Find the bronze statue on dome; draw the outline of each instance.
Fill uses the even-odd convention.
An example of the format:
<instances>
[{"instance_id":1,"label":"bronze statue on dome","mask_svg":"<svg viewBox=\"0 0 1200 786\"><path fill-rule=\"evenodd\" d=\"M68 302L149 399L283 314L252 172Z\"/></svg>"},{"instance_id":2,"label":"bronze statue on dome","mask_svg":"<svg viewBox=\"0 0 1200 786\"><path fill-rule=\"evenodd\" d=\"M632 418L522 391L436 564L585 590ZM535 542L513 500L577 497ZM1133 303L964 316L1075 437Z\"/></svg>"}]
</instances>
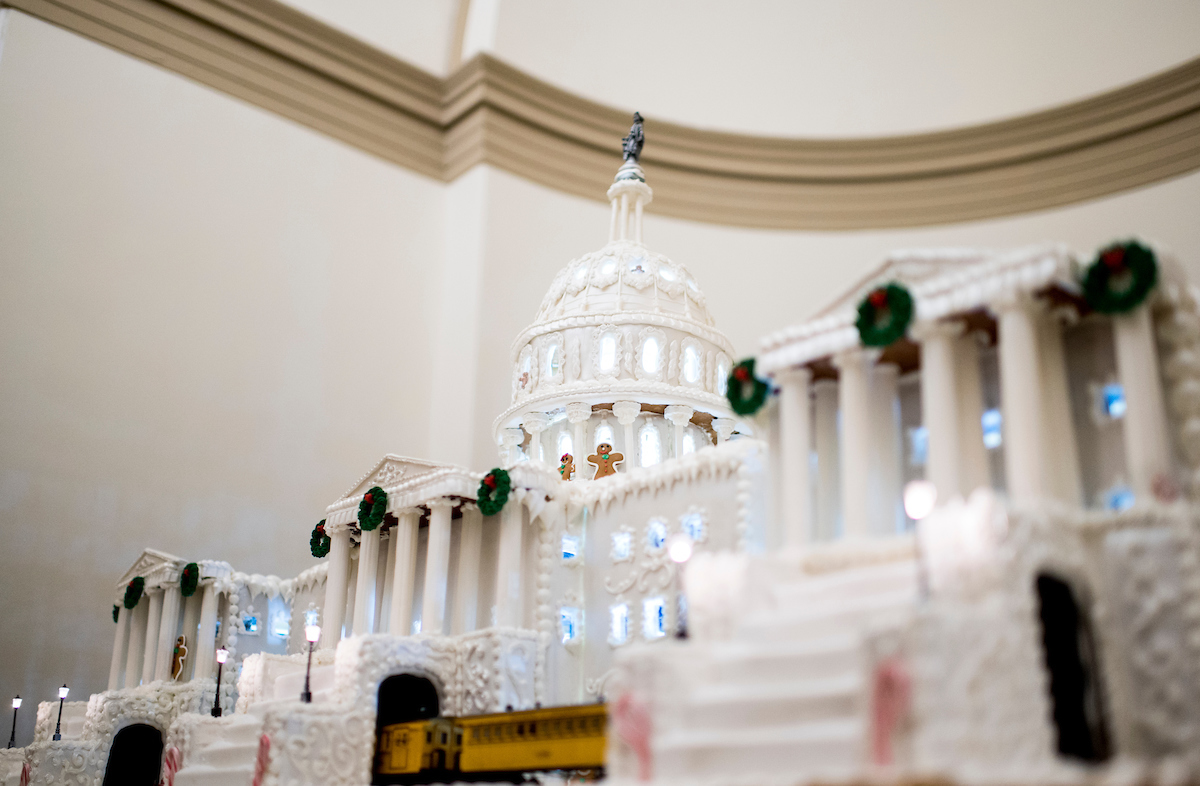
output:
<instances>
[{"instance_id":1,"label":"bronze statue on dome","mask_svg":"<svg viewBox=\"0 0 1200 786\"><path fill-rule=\"evenodd\" d=\"M630 130L629 135L623 138L624 160L632 160L635 164L639 161L641 152L644 144L644 136L642 126L643 119L639 112L635 112L633 116L633 124Z\"/></svg>"}]
</instances>

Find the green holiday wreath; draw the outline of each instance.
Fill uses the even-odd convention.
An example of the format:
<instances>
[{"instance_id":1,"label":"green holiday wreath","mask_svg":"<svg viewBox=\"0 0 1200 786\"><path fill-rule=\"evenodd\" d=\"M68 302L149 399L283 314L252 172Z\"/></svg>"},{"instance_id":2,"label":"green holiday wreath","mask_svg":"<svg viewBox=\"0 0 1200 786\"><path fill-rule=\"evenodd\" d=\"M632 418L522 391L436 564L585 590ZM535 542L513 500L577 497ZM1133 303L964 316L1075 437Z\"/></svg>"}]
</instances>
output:
<instances>
[{"instance_id":1,"label":"green holiday wreath","mask_svg":"<svg viewBox=\"0 0 1200 786\"><path fill-rule=\"evenodd\" d=\"M913 318L914 304L910 292L898 283L889 283L870 292L860 303L857 310L856 326L863 345L871 347L887 347L904 336Z\"/></svg>"},{"instance_id":2,"label":"green holiday wreath","mask_svg":"<svg viewBox=\"0 0 1200 786\"><path fill-rule=\"evenodd\" d=\"M120 606L118 604L114 604L112 610L114 624L119 621L119 610Z\"/></svg>"},{"instance_id":3,"label":"green holiday wreath","mask_svg":"<svg viewBox=\"0 0 1200 786\"><path fill-rule=\"evenodd\" d=\"M319 559L324 557L329 553L331 545L331 538L326 534L325 527L326 520L321 520L315 527L310 538L310 549L313 556Z\"/></svg>"},{"instance_id":4,"label":"green holiday wreath","mask_svg":"<svg viewBox=\"0 0 1200 786\"><path fill-rule=\"evenodd\" d=\"M186 565L181 574L180 584L182 597L191 597L197 590L200 577L200 570L197 563L191 562Z\"/></svg>"},{"instance_id":5,"label":"green holiday wreath","mask_svg":"<svg viewBox=\"0 0 1200 786\"><path fill-rule=\"evenodd\" d=\"M124 607L131 610L136 607L140 600L144 590L145 582L144 577L138 576L131 580L127 586L124 598Z\"/></svg>"},{"instance_id":6,"label":"green holiday wreath","mask_svg":"<svg viewBox=\"0 0 1200 786\"><path fill-rule=\"evenodd\" d=\"M1133 240L1122 243L1116 243L1101 250L1094 261L1085 272L1082 286L1085 299L1094 310L1107 314L1118 314L1128 312L1143 303L1157 282L1158 272L1157 260L1152 250Z\"/></svg>"},{"instance_id":7,"label":"green holiday wreath","mask_svg":"<svg viewBox=\"0 0 1200 786\"><path fill-rule=\"evenodd\" d=\"M358 520L360 527L363 531L372 531L378 528L384 519L387 503L387 494L382 488L375 486L365 493L359 505Z\"/></svg>"},{"instance_id":8,"label":"green holiday wreath","mask_svg":"<svg viewBox=\"0 0 1200 786\"><path fill-rule=\"evenodd\" d=\"M766 400L770 390L770 384L754 375L755 358L748 358L740 362L734 367L727 380L726 396L734 412L740 415L753 415L762 407Z\"/></svg>"},{"instance_id":9,"label":"green holiday wreath","mask_svg":"<svg viewBox=\"0 0 1200 786\"><path fill-rule=\"evenodd\" d=\"M495 468L481 480L477 495L477 501L480 511L485 515L494 515L500 512L508 500L511 489L511 481L508 473L503 469Z\"/></svg>"}]
</instances>

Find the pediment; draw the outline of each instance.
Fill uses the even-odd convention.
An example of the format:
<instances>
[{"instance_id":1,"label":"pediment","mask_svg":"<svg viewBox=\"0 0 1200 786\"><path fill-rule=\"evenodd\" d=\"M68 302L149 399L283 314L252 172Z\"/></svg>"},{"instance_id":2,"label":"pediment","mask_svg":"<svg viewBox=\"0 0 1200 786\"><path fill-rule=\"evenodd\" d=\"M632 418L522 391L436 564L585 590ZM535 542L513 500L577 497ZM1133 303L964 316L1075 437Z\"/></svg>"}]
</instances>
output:
<instances>
[{"instance_id":1,"label":"pediment","mask_svg":"<svg viewBox=\"0 0 1200 786\"><path fill-rule=\"evenodd\" d=\"M172 570L181 563L182 559L171 554L147 548L141 554L132 566L127 570L118 583L118 587L124 587L134 578L138 576L149 577L157 571L166 570Z\"/></svg>"},{"instance_id":2,"label":"pediment","mask_svg":"<svg viewBox=\"0 0 1200 786\"><path fill-rule=\"evenodd\" d=\"M442 468L452 467L454 465L440 463L388 454L384 457L349 490L338 501L361 497L369 489L376 486L386 489L408 481Z\"/></svg>"}]
</instances>

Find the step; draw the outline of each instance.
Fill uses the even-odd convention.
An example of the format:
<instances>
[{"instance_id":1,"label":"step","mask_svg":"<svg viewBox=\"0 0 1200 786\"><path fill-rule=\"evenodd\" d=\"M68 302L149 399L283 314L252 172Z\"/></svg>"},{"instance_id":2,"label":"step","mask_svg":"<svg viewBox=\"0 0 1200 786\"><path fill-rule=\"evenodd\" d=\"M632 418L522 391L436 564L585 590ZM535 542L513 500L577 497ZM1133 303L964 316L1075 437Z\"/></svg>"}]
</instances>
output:
<instances>
[{"instance_id":1,"label":"step","mask_svg":"<svg viewBox=\"0 0 1200 786\"><path fill-rule=\"evenodd\" d=\"M853 719L859 707L863 680L855 673L845 673L835 677L798 680L787 682L730 683L700 686L689 696L683 718L687 729L716 729L788 726L800 724Z\"/></svg>"},{"instance_id":2,"label":"step","mask_svg":"<svg viewBox=\"0 0 1200 786\"><path fill-rule=\"evenodd\" d=\"M860 659L860 637L850 633L840 633L832 635L797 641L769 642L762 641L750 642L739 640L715 644L710 655L714 678L719 681L791 680L835 675L856 669Z\"/></svg>"},{"instance_id":3,"label":"step","mask_svg":"<svg viewBox=\"0 0 1200 786\"><path fill-rule=\"evenodd\" d=\"M208 722L197 724L191 734L188 751L201 751L211 746L226 743L240 743L257 739L262 727L262 718L247 714L230 714Z\"/></svg>"},{"instance_id":4,"label":"step","mask_svg":"<svg viewBox=\"0 0 1200 786\"><path fill-rule=\"evenodd\" d=\"M900 622L910 615L917 601L917 596L915 588L838 601L812 607L771 612L756 612L743 623L742 632L751 640L797 641L808 640L847 632L860 633L867 625Z\"/></svg>"},{"instance_id":5,"label":"step","mask_svg":"<svg viewBox=\"0 0 1200 786\"><path fill-rule=\"evenodd\" d=\"M217 768L249 766L253 767L257 755L259 744L257 738L251 742L241 743L222 743L210 746L195 752L193 759L196 764Z\"/></svg>"},{"instance_id":6,"label":"step","mask_svg":"<svg viewBox=\"0 0 1200 786\"><path fill-rule=\"evenodd\" d=\"M175 786L251 786L254 773L254 767L252 763L249 767L227 767L221 768L206 766L185 767L175 774L174 781Z\"/></svg>"},{"instance_id":7,"label":"step","mask_svg":"<svg viewBox=\"0 0 1200 786\"><path fill-rule=\"evenodd\" d=\"M793 773L803 773L810 781L813 776L847 776L859 768L863 757L863 726L858 720L838 720L776 727L711 730L680 730L655 739L653 747L656 771L674 778L694 776L769 774L775 777Z\"/></svg>"},{"instance_id":8,"label":"step","mask_svg":"<svg viewBox=\"0 0 1200 786\"><path fill-rule=\"evenodd\" d=\"M918 585L918 566L915 560L902 560L881 564L830 572L776 585L771 591L779 607L783 608L806 605L813 602L840 599L910 588L915 592Z\"/></svg>"}]
</instances>

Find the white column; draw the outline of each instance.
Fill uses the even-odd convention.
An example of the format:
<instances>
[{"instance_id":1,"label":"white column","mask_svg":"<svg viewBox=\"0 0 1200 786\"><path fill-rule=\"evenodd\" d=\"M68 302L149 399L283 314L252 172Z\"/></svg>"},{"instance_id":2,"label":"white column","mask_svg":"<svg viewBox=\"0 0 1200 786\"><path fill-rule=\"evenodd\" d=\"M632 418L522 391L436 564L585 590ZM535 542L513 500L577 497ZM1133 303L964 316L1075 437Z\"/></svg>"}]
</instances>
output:
<instances>
[{"instance_id":1,"label":"white column","mask_svg":"<svg viewBox=\"0 0 1200 786\"><path fill-rule=\"evenodd\" d=\"M814 397L814 440L818 458L816 540L828 541L835 537L841 504L840 479L840 450L838 428L838 384L835 380L823 379L813 383Z\"/></svg>"},{"instance_id":2,"label":"white column","mask_svg":"<svg viewBox=\"0 0 1200 786\"><path fill-rule=\"evenodd\" d=\"M664 416L673 426L673 458L680 458L683 454L684 433L694 413L693 407L681 405L669 405L665 408Z\"/></svg>"},{"instance_id":3,"label":"white column","mask_svg":"<svg viewBox=\"0 0 1200 786\"><path fill-rule=\"evenodd\" d=\"M878 351L856 348L836 355L833 363L839 368L839 401L841 416L841 475L843 538L860 540L869 534L869 471L872 448L871 431L870 371Z\"/></svg>"},{"instance_id":4,"label":"white column","mask_svg":"<svg viewBox=\"0 0 1200 786\"><path fill-rule=\"evenodd\" d=\"M438 499L429 503L430 512L425 575L422 603L422 633L440 635L446 633L446 603L450 556L451 525L453 508L453 502L446 499Z\"/></svg>"},{"instance_id":5,"label":"white column","mask_svg":"<svg viewBox=\"0 0 1200 786\"><path fill-rule=\"evenodd\" d=\"M154 680L157 661L157 649L163 601L163 591L159 588L146 589L149 602L146 630L144 638L141 681L145 685Z\"/></svg>"},{"instance_id":6,"label":"white column","mask_svg":"<svg viewBox=\"0 0 1200 786\"><path fill-rule=\"evenodd\" d=\"M956 343L963 330L963 323L922 323L914 332L920 342L921 354L920 385L922 419L928 435L926 478L936 486L939 501L945 501L966 492L960 478L959 400Z\"/></svg>"},{"instance_id":7,"label":"white column","mask_svg":"<svg viewBox=\"0 0 1200 786\"><path fill-rule=\"evenodd\" d=\"M873 492L871 522L873 535L891 535L899 531L899 524L903 521L902 502L902 448L898 388L899 366L892 363L878 363L873 367L871 376L872 434L874 446L872 453L872 481Z\"/></svg>"},{"instance_id":8,"label":"white column","mask_svg":"<svg viewBox=\"0 0 1200 786\"><path fill-rule=\"evenodd\" d=\"M635 434L634 423L641 410L640 403L629 401L618 401L613 404L612 410L618 421L624 428L624 467L626 472L633 472L639 467L638 456L638 445Z\"/></svg>"},{"instance_id":9,"label":"white column","mask_svg":"<svg viewBox=\"0 0 1200 786\"><path fill-rule=\"evenodd\" d=\"M125 688L137 687L141 682L142 664L148 619L148 611L149 601L147 597L143 596L138 605L131 611L132 615L129 641L127 649L124 684Z\"/></svg>"},{"instance_id":10,"label":"white column","mask_svg":"<svg viewBox=\"0 0 1200 786\"><path fill-rule=\"evenodd\" d=\"M524 438L524 431L520 428L507 428L502 430L499 437L500 445L500 455L501 463L504 468L511 468L520 458L520 445Z\"/></svg>"},{"instance_id":11,"label":"white column","mask_svg":"<svg viewBox=\"0 0 1200 786\"><path fill-rule=\"evenodd\" d=\"M1041 498L1044 492L1042 391L1038 334L1035 313L1038 305L1025 296L1018 296L996 304L999 315L999 330L998 347L1006 475L1008 496L1015 501L1026 502Z\"/></svg>"},{"instance_id":12,"label":"white column","mask_svg":"<svg viewBox=\"0 0 1200 786\"><path fill-rule=\"evenodd\" d=\"M196 654L196 643L200 614L200 608L202 597L195 593L190 597L181 599L181 614L182 622L180 628L181 634L185 636L185 644L187 648L187 653L179 679L180 682L194 679L194 673Z\"/></svg>"},{"instance_id":13,"label":"white column","mask_svg":"<svg viewBox=\"0 0 1200 786\"><path fill-rule=\"evenodd\" d=\"M211 581L202 585L203 592L197 636L194 652L195 664L194 679L206 679L213 677L213 666L215 655L215 643L218 602L218 596L215 586Z\"/></svg>"},{"instance_id":14,"label":"white column","mask_svg":"<svg viewBox=\"0 0 1200 786\"><path fill-rule=\"evenodd\" d=\"M395 542L394 535L394 529L389 529L381 534L380 559L380 568L377 574L376 594L377 600L375 612L375 633L391 632L388 626L390 619L391 594L393 583L394 558L393 551Z\"/></svg>"},{"instance_id":15,"label":"white column","mask_svg":"<svg viewBox=\"0 0 1200 786\"><path fill-rule=\"evenodd\" d=\"M325 649L335 648L341 639L341 635L347 603L348 584L350 571L350 531L348 525L326 523L326 533L331 538L325 597L322 612L321 626L322 630L321 647Z\"/></svg>"},{"instance_id":16,"label":"white column","mask_svg":"<svg viewBox=\"0 0 1200 786\"><path fill-rule=\"evenodd\" d=\"M1047 493L1071 506L1081 507L1083 499L1081 475L1071 407L1065 353L1063 343L1063 324L1059 315L1047 312L1039 322L1039 339L1046 435L1042 442L1044 448L1050 451L1042 458L1048 474L1046 488Z\"/></svg>"},{"instance_id":17,"label":"white column","mask_svg":"<svg viewBox=\"0 0 1200 786\"><path fill-rule=\"evenodd\" d=\"M165 587L163 593L163 598L158 635L154 679L167 681L171 680L170 667L178 628L180 607L182 598L180 586L176 583Z\"/></svg>"},{"instance_id":18,"label":"white column","mask_svg":"<svg viewBox=\"0 0 1200 786\"><path fill-rule=\"evenodd\" d=\"M1155 478L1169 476L1171 467L1166 415L1155 340L1148 306L1143 304L1128 314L1115 316L1113 320L1117 368L1124 391L1127 406L1123 424L1126 464L1133 490L1139 501L1152 501Z\"/></svg>"},{"instance_id":19,"label":"white column","mask_svg":"<svg viewBox=\"0 0 1200 786\"><path fill-rule=\"evenodd\" d=\"M413 508L396 512L398 521L392 532L393 548L393 578L389 627L389 632L398 636L409 636L412 631L412 610L417 558L418 529L420 512Z\"/></svg>"},{"instance_id":20,"label":"white column","mask_svg":"<svg viewBox=\"0 0 1200 786\"><path fill-rule=\"evenodd\" d=\"M573 426L573 446L575 469L574 479L578 481L585 480L586 470L589 466L586 460L591 451L587 448L586 433L586 427L592 412L591 405L583 402L567 403L566 412L568 420Z\"/></svg>"},{"instance_id":21,"label":"white column","mask_svg":"<svg viewBox=\"0 0 1200 786\"><path fill-rule=\"evenodd\" d=\"M984 401L979 353L981 345L987 341L987 334L977 330L957 340L957 378L959 427L957 440L960 458L959 479L960 487L968 494L978 488L991 486L989 461L982 433L982 417L984 409Z\"/></svg>"},{"instance_id":22,"label":"white column","mask_svg":"<svg viewBox=\"0 0 1200 786\"><path fill-rule=\"evenodd\" d=\"M531 437L530 452L530 459L545 463L546 459L544 447L541 437L542 433L546 430L549 424L548 416L541 412L528 412L523 416L522 427Z\"/></svg>"},{"instance_id":23,"label":"white column","mask_svg":"<svg viewBox=\"0 0 1200 786\"><path fill-rule=\"evenodd\" d=\"M120 688L121 671L126 659L126 652L130 631L130 618L132 611L125 608L122 602L118 607L118 615L110 668L107 690L111 691Z\"/></svg>"},{"instance_id":24,"label":"white column","mask_svg":"<svg viewBox=\"0 0 1200 786\"><path fill-rule=\"evenodd\" d=\"M522 506L516 499L510 499L501 512L496 575L496 583L494 595L496 608L494 617L496 625L502 627L520 627L523 606L521 569L523 516Z\"/></svg>"},{"instance_id":25,"label":"white column","mask_svg":"<svg viewBox=\"0 0 1200 786\"><path fill-rule=\"evenodd\" d=\"M358 568L354 604L353 631L354 635L365 635L371 632L371 617L374 607L372 594L376 584L376 576L380 538L380 528L362 532L359 549Z\"/></svg>"},{"instance_id":26,"label":"white column","mask_svg":"<svg viewBox=\"0 0 1200 786\"><path fill-rule=\"evenodd\" d=\"M785 369L775 377L780 386L779 417L779 434L781 465L778 476L781 488L782 514L785 545L796 549L813 539L811 457L812 445L810 392L811 372L807 367Z\"/></svg>"},{"instance_id":27,"label":"white column","mask_svg":"<svg viewBox=\"0 0 1200 786\"><path fill-rule=\"evenodd\" d=\"M453 615L454 633L463 633L475 630L477 626L477 606L479 590L479 574L482 540L482 515L477 506L464 503L462 517L457 571L456 606Z\"/></svg>"},{"instance_id":28,"label":"white column","mask_svg":"<svg viewBox=\"0 0 1200 786\"><path fill-rule=\"evenodd\" d=\"M712 426L717 435L717 445L722 445L728 440L735 430L737 425L737 420L730 418L714 418L712 421Z\"/></svg>"}]
</instances>

